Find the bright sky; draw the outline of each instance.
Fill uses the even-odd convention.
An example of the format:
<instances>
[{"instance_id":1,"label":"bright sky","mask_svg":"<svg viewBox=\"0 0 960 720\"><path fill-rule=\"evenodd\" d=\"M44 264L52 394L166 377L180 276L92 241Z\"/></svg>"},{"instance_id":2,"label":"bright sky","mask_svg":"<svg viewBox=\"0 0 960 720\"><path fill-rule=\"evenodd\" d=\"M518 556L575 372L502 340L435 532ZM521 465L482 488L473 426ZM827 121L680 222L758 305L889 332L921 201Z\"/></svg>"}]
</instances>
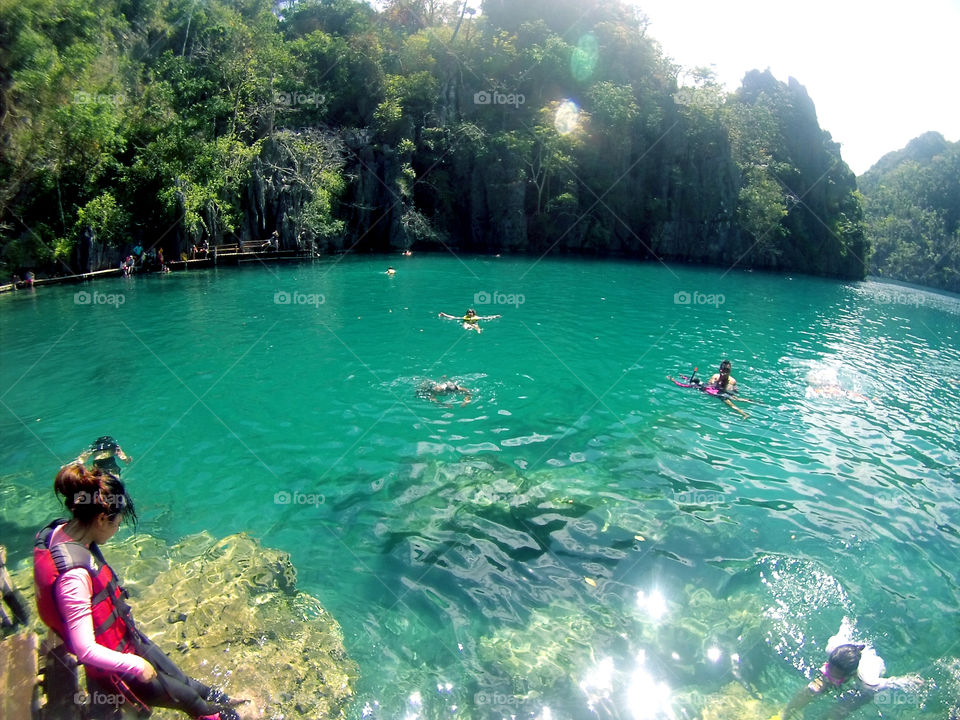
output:
<instances>
[{"instance_id":1,"label":"bright sky","mask_svg":"<svg viewBox=\"0 0 960 720\"><path fill-rule=\"evenodd\" d=\"M748 70L769 68L782 82L792 76L805 86L815 104L820 125L842 146L842 157L856 174L862 174L886 153L904 147L910 139L930 130L940 131L950 142L960 140L960 0L796 0L787 3L782 0L633 0L652 21L647 33L660 42L666 55L685 68L713 65L720 81L734 91Z\"/></svg>"}]
</instances>

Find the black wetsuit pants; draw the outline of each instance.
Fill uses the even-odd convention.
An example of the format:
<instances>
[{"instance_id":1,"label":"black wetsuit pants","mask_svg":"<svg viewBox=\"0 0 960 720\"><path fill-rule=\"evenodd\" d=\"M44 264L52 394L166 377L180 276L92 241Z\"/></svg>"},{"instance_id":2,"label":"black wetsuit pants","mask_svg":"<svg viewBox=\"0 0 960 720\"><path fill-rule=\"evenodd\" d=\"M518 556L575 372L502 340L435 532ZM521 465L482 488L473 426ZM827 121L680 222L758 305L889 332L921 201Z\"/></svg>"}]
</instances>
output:
<instances>
[{"instance_id":1,"label":"black wetsuit pants","mask_svg":"<svg viewBox=\"0 0 960 720\"><path fill-rule=\"evenodd\" d=\"M152 664L158 676L148 683L133 679L123 680L118 683L105 679L88 677L88 689L91 706L91 717L100 720L119 716L121 707L160 707L176 709L188 713L192 718L216 714L223 707L207 701L211 691L209 687L187 676L153 643L143 640L137 654Z\"/></svg>"}]
</instances>

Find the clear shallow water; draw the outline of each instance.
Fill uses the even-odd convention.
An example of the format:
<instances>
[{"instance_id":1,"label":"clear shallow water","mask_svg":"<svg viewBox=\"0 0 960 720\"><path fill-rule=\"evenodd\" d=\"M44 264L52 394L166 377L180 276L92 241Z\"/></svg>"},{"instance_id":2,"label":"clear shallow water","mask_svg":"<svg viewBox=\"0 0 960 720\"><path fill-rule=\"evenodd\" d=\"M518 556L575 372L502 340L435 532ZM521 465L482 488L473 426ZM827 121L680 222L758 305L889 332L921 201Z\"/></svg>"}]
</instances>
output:
<instances>
[{"instance_id":1,"label":"clear shallow water","mask_svg":"<svg viewBox=\"0 0 960 720\"><path fill-rule=\"evenodd\" d=\"M391 259L399 273L387 278L384 257L188 273L47 289L0 298L0 426L5 483L25 483L47 494L56 468L101 434L114 434L135 461L124 475L140 507L143 530L172 540L207 527L216 535L245 530L292 554L302 588L318 596L343 626L347 647L362 668L355 717L672 717L693 717L733 683L763 697L767 717L822 661L822 647L846 614L877 646L892 675L918 671L931 681L926 691L877 706L885 717L942 717L957 695L960 630L957 580L960 399L960 300L901 287L631 263L415 256ZM665 375L710 374L722 357L730 357L744 397L762 400L742 418L713 398L671 385ZM445 374L474 390L471 404L432 404L415 396L419 383ZM477 335L435 316L467 309L504 314ZM14 524L3 541L12 547L35 529ZM515 305L479 304L480 292Z\"/></svg>"}]
</instances>

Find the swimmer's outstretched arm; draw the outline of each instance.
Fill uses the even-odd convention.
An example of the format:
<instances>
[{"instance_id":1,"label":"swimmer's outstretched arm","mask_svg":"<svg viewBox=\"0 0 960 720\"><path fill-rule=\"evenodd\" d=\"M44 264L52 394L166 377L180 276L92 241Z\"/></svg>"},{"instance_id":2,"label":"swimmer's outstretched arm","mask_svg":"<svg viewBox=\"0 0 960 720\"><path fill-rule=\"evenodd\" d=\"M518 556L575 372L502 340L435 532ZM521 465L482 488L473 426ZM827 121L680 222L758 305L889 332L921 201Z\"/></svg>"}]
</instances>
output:
<instances>
[{"instance_id":1,"label":"swimmer's outstretched arm","mask_svg":"<svg viewBox=\"0 0 960 720\"><path fill-rule=\"evenodd\" d=\"M824 690L822 682L819 678L811 682L796 693L781 713L779 714L780 720L789 720L793 716Z\"/></svg>"},{"instance_id":2,"label":"swimmer's outstretched arm","mask_svg":"<svg viewBox=\"0 0 960 720\"><path fill-rule=\"evenodd\" d=\"M862 692L851 695L846 695L840 698L837 703L825 716L825 720L842 720L850 715L856 710L872 701L874 693L866 692Z\"/></svg>"},{"instance_id":3,"label":"swimmer's outstretched arm","mask_svg":"<svg viewBox=\"0 0 960 720\"><path fill-rule=\"evenodd\" d=\"M447 319L462 320L462 316L457 316L451 315L441 312L439 313L438 314L438 318L439 317Z\"/></svg>"},{"instance_id":4,"label":"swimmer's outstretched arm","mask_svg":"<svg viewBox=\"0 0 960 720\"><path fill-rule=\"evenodd\" d=\"M477 316L476 319L479 320L489 320L498 319L502 317L501 315L495 315L491 316Z\"/></svg>"}]
</instances>

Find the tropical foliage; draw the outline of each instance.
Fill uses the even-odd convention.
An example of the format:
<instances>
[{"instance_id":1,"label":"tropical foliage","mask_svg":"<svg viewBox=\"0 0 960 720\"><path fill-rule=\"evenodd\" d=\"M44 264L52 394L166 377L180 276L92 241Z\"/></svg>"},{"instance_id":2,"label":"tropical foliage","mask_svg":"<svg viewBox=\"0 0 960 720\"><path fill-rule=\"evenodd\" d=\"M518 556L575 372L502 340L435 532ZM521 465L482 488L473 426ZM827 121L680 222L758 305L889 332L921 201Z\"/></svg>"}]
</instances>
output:
<instances>
[{"instance_id":1,"label":"tropical foliage","mask_svg":"<svg viewBox=\"0 0 960 720\"><path fill-rule=\"evenodd\" d=\"M939 133L931 132L914 139L902 150L888 154L859 179L863 194L867 225L874 249L869 272L878 276L960 292L960 143L949 143Z\"/></svg>"},{"instance_id":2,"label":"tropical foliage","mask_svg":"<svg viewBox=\"0 0 960 720\"><path fill-rule=\"evenodd\" d=\"M780 83L768 72L749 72L737 94L725 93L706 70L680 74L648 34L646 18L632 6L615 0L486 0L478 14L463 0L389 0L376 6L354 0L0 0L0 257L8 273L31 268L71 272L111 263L132 244L159 247L175 258L192 243L233 241L279 234L283 247L310 245L320 251L384 251L410 247L487 252L589 252L864 277L868 252L855 178L817 122L813 103L798 82ZM93 239L102 252L80 252Z\"/></svg>"}]
</instances>

